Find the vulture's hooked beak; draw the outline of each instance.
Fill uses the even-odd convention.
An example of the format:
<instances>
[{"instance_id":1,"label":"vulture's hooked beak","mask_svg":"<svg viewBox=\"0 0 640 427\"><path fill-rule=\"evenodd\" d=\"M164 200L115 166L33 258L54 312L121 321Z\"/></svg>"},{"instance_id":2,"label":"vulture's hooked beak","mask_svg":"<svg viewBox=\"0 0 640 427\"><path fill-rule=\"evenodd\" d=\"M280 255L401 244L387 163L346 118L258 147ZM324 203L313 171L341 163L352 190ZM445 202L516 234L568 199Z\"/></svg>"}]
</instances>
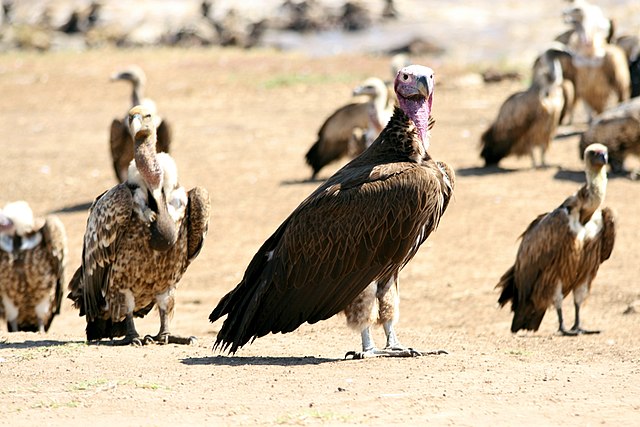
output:
<instances>
[{"instance_id":1,"label":"vulture's hooked beak","mask_svg":"<svg viewBox=\"0 0 640 427\"><path fill-rule=\"evenodd\" d=\"M423 75L417 79L417 88L420 94L424 96L427 100L433 92L433 79Z\"/></svg>"},{"instance_id":2,"label":"vulture's hooked beak","mask_svg":"<svg viewBox=\"0 0 640 427\"><path fill-rule=\"evenodd\" d=\"M130 127L132 135L136 138L138 137L138 133L143 129L142 117L141 115L136 113L131 116L130 117Z\"/></svg>"},{"instance_id":3,"label":"vulture's hooked beak","mask_svg":"<svg viewBox=\"0 0 640 427\"><path fill-rule=\"evenodd\" d=\"M608 164L608 153L603 151L593 151L591 157L591 163L594 165L599 166L603 166L607 164Z\"/></svg>"}]
</instances>

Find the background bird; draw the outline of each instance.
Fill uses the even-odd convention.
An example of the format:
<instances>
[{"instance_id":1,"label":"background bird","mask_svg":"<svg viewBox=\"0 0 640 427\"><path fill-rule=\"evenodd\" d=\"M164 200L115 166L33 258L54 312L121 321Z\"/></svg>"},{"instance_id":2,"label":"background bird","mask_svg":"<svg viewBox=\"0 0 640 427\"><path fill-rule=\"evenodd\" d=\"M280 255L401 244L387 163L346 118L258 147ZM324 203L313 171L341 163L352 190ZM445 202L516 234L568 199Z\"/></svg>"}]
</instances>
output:
<instances>
[{"instance_id":1,"label":"background bird","mask_svg":"<svg viewBox=\"0 0 640 427\"><path fill-rule=\"evenodd\" d=\"M624 164L626 157L630 155L640 156L640 99L635 98L607 110L595 118L587 130L582 134L579 145L581 156L587 146L595 143L599 143L606 146L609 154L609 163L613 174L627 174Z\"/></svg>"},{"instance_id":2,"label":"background bird","mask_svg":"<svg viewBox=\"0 0 640 427\"><path fill-rule=\"evenodd\" d=\"M556 61L559 63L562 73L562 83L561 85L563 97L563 106L559 115L558 124L571 124L573 121L574 112L577 101L576 94L576 77L577 73L576 68L573 62L573 55L564 44L555 42L551 46L535 59L532 72L534 76L544 73L548 66Z\"/></svg>"},{"instance_id":3,"label":"background bird","mask_svg":"<svg viewBox=\"0 0 640 427\"><path fill-rule=\"evenodd\" d=\"M169 319L174 310L174 296L177 284L189 265L199 253L208 229L209 211L209 198L206 189L196 187L187 193L178 183L177 168L172 158L167 153L156 153L156 140L154 114L144 106L136 106L129 111L128 123L135 142L134 159L129 168L127 181L114 187L97 198L91 207L84 239L82 264L71 279L69 296L87 321L86 335L88 341L125 336L118 344L142 344L134 325L133 316L144 317L157 303L160 316L160 332L155 336L146 336L144 342L175 343L184 344L191 343L194 339L174 336L169 333Z\"/></svg>"},{"instance_id":4,"label":"background bird","mask_svg":"<svg viewBox=\"0 0 640 427\"><path fill-rule=\"evenodd\" d=\"M129 108L139 105L144 105L153 115L157 138L157 151L162 152L169 153L172 135L171 128L168 122L157 113L157 108L155 102L149 98L144 97L146 82L146 75L140 67L134 66L130 67L111 76L111 81L127 81L131 83L132 87L131 104ZM133 144L133 135L131 135L127 114L123 120L117 119L113 119L110 130L110 147L114 170L117 178L121 182L126 181L129 164L134 157Z\"/></svg>"},{"instance_id":5,"label":"background bird","mask_svg":"<svg viewBox=\"0 0 640 427\"><path fill-rule=\"evenodd\" d=\"M511 309L514 313L511 329L514 333L522 329L537 331L548 307L552 305L556 308L559 322L559 331L564 335L599 332L584 330L580 325L580 307L588 295L601 263L609 258L615 241L615 225L612 211L608 208L602 208L606 192L607 180L606 166L607 162L607 148L600 144L594 144L587 147L584 154L585 162L586 184L551 212L540 215L530 224L523 234L514 265L502 277L496 287L502 290L498 302L502 307L511 301ZM562 300L573 291L575 311L575 323L569 331L565 328L562 310Z\"/></svg>"},{"instance_id":6,"label":"background bird","mask_svg":"<svg viewBox=\"0 0 640 427\"><path fill-rule=\"evenodd\" d=\"M291 332L304 322L315 323L346 309L348 324L361 330L363 351L349 353L356 357L381 356L410 356L422 353L401 346L395 337L393 326L398 317L397 278L399 272L412 258L420 246L437 226L449 202L453 190L454 172L444 163L434 161L428 153L434 83L432 70L426 67L414 65L401 69L394 84L399 103L391 119L376 141L368 149L337 172L300 204L255 254L238 286L222 298L210 315L212 322L228 314L217 336L215 346L233 353L252 339L276 332ZM387 338L387 347L381 350L374 347L369 328L376 321L383 322Z\"/></svg>"},{"instance_id":7,"label":"background bird","mask_svg":"<svg viewBox=\"0 0 640 427\"><path fill-rule=\"evenodd\" d=\"M353 90L353 95L358 96L363 95L369 97L368 106L368 125L364 134L365 140L365 144L357 154L360 154L366 148L370 146L384 128L391 117L393 112L393 104L389 104L389 94L387 86L383 80L371 76Z\"/></svg>"},{"instance_id":8,"label":"background bird","mask_svg":"<svg viewBox=\"0 0 640 427\"><path fill-rule=\"evenodd\" d=\"M481 136L481 151L480 156L485 160L485 166L497 165L505 157L511 155L522 156L527 154L531 157L532 167L541 166L546 166L545 154L555 134L564 102L562 85L563 79L561 67L558 60L547 61L551 58L541 56L542 64L536 68L531 85L526 91L515 93L508 97L501 106L496 119L486 131ZM536 163L534 152L535 147L540 148L540 163Z\"/></svg>"},{"instance_id":9,"label":"background bird","mask_svg":"<svg viewBox=\"0 0 640 427\"><path fill-rule=\"evenodd\" d=\"M2 306L0 313L6 319L9 332L25 331L38 332L47 332L54 317L60 313L67 249L66 236L64 226L56 216L50 215L45 218L35 218L29 205L24 200L6 204L0 212L0 302Z\"/></svg>"}]
</instances>

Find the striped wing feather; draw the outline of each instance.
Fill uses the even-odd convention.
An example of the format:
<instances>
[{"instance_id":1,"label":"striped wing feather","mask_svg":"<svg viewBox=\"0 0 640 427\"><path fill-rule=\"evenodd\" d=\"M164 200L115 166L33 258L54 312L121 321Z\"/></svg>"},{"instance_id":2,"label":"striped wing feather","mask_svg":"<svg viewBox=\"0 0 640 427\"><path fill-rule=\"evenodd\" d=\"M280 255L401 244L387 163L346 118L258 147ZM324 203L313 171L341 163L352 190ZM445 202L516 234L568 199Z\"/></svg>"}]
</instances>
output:
<instances>
[{"instance_id":1,"label":"striped wing feather","mask_svg":"<svg viewBox=\"0 0 640 427\"><path fill-rule=\"evenodd\" d=\"M56 275L56 285L53 314L59 314L63 295L63 289L65 281L65 273L67 250L67 245L65 229L62 223L58 217L54 215L50 215L45 218L45 223L42 231L43 239L50 262Z\"/></svg>"}]
</instances>

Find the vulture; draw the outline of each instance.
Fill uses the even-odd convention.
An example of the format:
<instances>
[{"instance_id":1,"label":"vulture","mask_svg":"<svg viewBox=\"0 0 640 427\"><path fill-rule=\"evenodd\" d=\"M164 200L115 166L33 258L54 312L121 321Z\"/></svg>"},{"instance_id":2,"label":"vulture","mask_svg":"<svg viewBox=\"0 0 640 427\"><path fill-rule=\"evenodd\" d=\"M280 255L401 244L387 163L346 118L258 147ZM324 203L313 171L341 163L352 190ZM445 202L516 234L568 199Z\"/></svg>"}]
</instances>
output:
<instances>
[{"instance_id":1,"label":"vulture","mask_svg":"<svg viewBox=\"0 0 640 427\"><path fill-rule=\"evenodd\" d=\"M173 313L176 286L189 265L200 252L208 229L209 209L209 196L205 189L197 186L188 192L179 184L175 162L167 153L156 153L156 130L153 112L144 106L136 106L130 110L127 122L135 141L134 160L130 165L126 182L118 184L98 197L91 206L84 237L82 263L75 273L69 285L69 297L80 311L80 316L86 316L86 336L88 341L124 336L116 345L152 343L166 343L189 344L196 339L170 335L169 318ZM160 330L156 336L146 336L142 341L135 328L134 317L144 317L156 304L159 310Z\"/></svg>"},{"instance_id":2,"label":"vulture","mask_svg":"<svg viewBox=\"0 0 640 427\"><path fill-rule=\"evenodd\" d=\"M629 101L620 104L606 111L595 118L587 130L582 134L579 146L581 156L586 147L594 143L598 143L606 146L608 150L611 172L615 174L625 174L624 161L628 155L633 154L640 157L640 98L634 98Z\"/></svg>"},{"instance_id":3,"label":"vulture","mask_svg":"<svg viewBox=\"0 0 640 427\"><path fill-rule=\"evenodd\" d=\"M305 156L306 162L312 169L311 180L315 179L319 171L328 164L348 155L361 150L362 148L354 150L352 139L353 132L355 128L367 129L369 121L369 107L367 102L352 102L341 107L328 117L318 131L318 137L316 141L307 152Z\"/></svg>"},{"instance_id":4,"label":"vulture","mask_svg":"<svg viewBox=\"0 0 640 427\"><path fill-rule=\"evenodd\" d=\"M582 329L580 325L580 306L588 295L601 263L609 258L613 248L615 237L615 225L613 213L609 208L602 208L607 186L607 148L600 144L592 144L584 151L586 184L551 212L539 215L528 227L523 234L514 265L501 277L497 286L502 291L498 301L501 307L511 301L511 309L514 313L511 328L513 334L521 329L537 331L548 307L552 305L556 308L559 324L559 332L564 335L574 335L599 332ZM568 331L563 322L562 300L573 291L575 311L575 323Z\"/></svg>"},{"instance_id":5,"label":"vulture","mask_svg":"<svg viewBox=\"0 0 640 427\"><path fill-rule=\"evenodd\" d=\"M353 95L358 96L363 95L369 97L368 106L368 125L365 132L365 145L357 154L359 154L375 140L389 120L393 112L388 103L389 99L387 86L383 80L375 77L370 77L353 90Z\"/></svg>"},{"instance_id":6,"label":"vulture","mask_svg":"<svg viewBox=\"0 0 640 427\"><path fill-rule=\"evenodd\" d=\"M561 85L563 97L563 106L558 120L558 124L571 124L573 121L573 116L577 100L575 92L576 90L576 68L573 62L573 55L566 46L560 43L555 42L534 61L532 75L538 75L543 72L545 67L557 60L560 66L562 73L562 83Z\"/></svg>"},{"instance_id":7,"label":"vulture","mask_svg":"<svg viewBox=\"0 0 640 427\"><path fill-rule=\"evenodd\" d=\"M66 233L63 224L56 216L50 215L43 218L35 218L29 205L22 200L7 204L0 212L0 286L0 316L6 319L9 332L25 331L34 332L45 332L49 330L52 320L60 311L62 297L67 249Z\"/></svg>"},{"instance_id":8,"label":"vulture","mask_svg":"<svg viewBox=\"0 0 640 427\"><path fill-rule=\"evenodd\" d=\"M628 63L624 50L617 45L608 43L610 28L609 21L604 18L600 9L583 1L575 1L572 6L563 12L565 21L571 25L574 31L568 45L573 54L573 61L576 68L576 96L584 101L590 111L590 116L602 113L605 109L611 94L615 95L617 102L626 101L630 96L630 75Z\"/></svg>"},{"instance_id":9,"label":"vulture","mask_svg":"<svg viewBox=\"0 0 640 427\"><path fill-rule=\"evenodd\" d=\"M142 69L136 66L132 66L127 69L114 74L110 77L112 81L129 81L132 85L132 95L130 108L139 105L143 105L153 113L154 120L154 124L156 128L157 142L157 148L158 152L162 152L169 153L172 133L169 123L158 115L156 105L154 101L144 97L144 92L146 81L146 76ZM112 122L110 130L110 148L114 171L119 182L125 182L127 178L127 174L130 163L134 156L133 143L133 137L131 134L127 115L123 120L115 118Z\"/></svg>"},{"instance_id":10,"label":"vulture","mask_svg":"<svg viewBox=\"0 0 640 427\"><path fill-rule=\"evenodd\" d=\"M433 160L428 152L430 140L431 111L434 87L433 71L425 66L413 65L400 70L393 82L399 103L385 128L369 148L338 171L304 200L263 244L250 262L240 283L221 299L210 315L211 323L227 315L218 333L214 348L233 353L250 341L270 333L285 333L293 331L305 322L315 323L344 311L349 325L361 332L362 351L346 353L356 358L386 356L414 356L426 354L400 345L393 327L398 319L398 273L414 256L420 246L437 227L451 197L454 184L454 172L447 164ZM385 348L375 348L370 329L374 323L382 323L387 339Z\"/></svg>"},{"instance_id":11,"label":"vulture","mask_svg":"<svg viewBox=\"0 0 640 427\"><path fill-rule=\"evenodd\" d=\"M500 107L497 118L481 136L481 151L480 156L485 160L485 166L495 166L505 157L511 155L521 156L529 154L534 168L537 166L534 154L535 147L540 147L540 167L546 167L545 155L557 128L564 101L562 86L563 76L559 60L547 61L544 55L541 60L544 64L536 68L531 86L525 91L517 92L508 97Z\"/></svg>"}]
</instances>

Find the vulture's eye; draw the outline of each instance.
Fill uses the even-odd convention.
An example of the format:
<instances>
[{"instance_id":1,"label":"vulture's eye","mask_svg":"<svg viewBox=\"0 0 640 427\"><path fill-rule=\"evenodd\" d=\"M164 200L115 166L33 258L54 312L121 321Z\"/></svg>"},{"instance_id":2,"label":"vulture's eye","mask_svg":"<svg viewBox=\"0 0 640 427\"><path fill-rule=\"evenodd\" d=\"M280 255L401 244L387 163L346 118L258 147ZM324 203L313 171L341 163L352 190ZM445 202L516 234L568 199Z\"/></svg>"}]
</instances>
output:
<instances>
[{"instance_id":1,"label":"vulture's eye","mask_svg":"<svg viewBox=\"0 0 640 427\"><path fill-rule=\"evenodd\" d=\"M143 117L146 119L151 118L151 116L152 115L148 114Z\"/></svg>"},{"instance_id":2,"label":"vulture's eye","mask_svg":"<svg viewBox=\"0 0 640 427\"><path fill-rule=\"evenodd\" d=\"M404 81L407 81L409 78L408 74L403 74L403 75L402 77Z\"/></svg>"}]
</instances>

